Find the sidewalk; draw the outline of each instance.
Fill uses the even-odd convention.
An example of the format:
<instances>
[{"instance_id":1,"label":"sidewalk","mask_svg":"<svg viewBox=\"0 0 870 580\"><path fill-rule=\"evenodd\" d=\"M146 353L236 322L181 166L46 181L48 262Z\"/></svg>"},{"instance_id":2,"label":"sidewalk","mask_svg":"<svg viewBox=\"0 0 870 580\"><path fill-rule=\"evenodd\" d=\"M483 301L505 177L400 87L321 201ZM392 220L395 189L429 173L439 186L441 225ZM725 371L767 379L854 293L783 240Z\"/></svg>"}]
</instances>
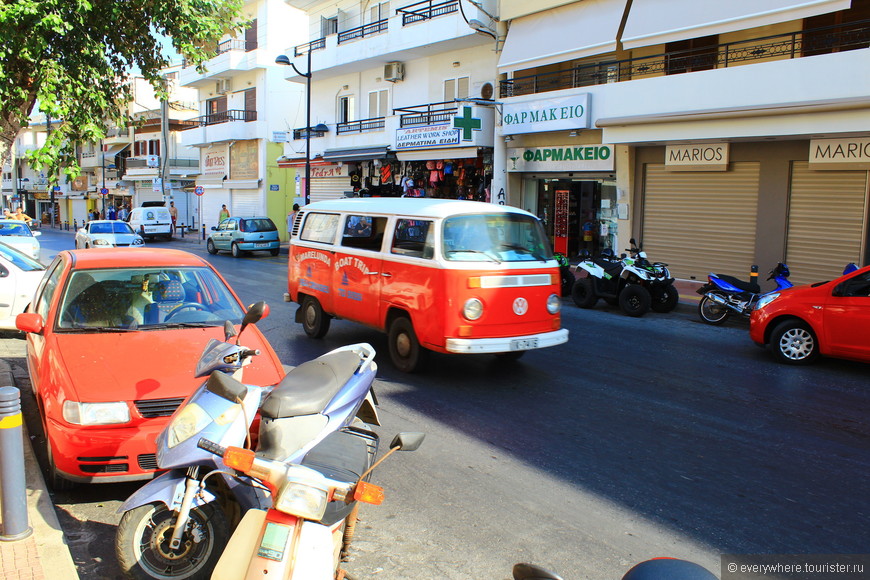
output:
<instances>
[{"instance_id":1,"label":"sidewalk","mask_svg":"<svg viewBox=\"0 0 870 580\"><path fill-rule=\"evenodd\" d=\"M49 578L55 578L59 580L75 580L79 577L48 492L47 487L32 449L31 442L25 427L22 425L25 467L26 499L29 525L33 531L31 535L24 539L13 541L0 541L0 576L5 580L43 580ZM11 356L20 356L20 353L0 352L0 386L16 386L15 379L7 359Z\"/></svg>"}]
</instances>

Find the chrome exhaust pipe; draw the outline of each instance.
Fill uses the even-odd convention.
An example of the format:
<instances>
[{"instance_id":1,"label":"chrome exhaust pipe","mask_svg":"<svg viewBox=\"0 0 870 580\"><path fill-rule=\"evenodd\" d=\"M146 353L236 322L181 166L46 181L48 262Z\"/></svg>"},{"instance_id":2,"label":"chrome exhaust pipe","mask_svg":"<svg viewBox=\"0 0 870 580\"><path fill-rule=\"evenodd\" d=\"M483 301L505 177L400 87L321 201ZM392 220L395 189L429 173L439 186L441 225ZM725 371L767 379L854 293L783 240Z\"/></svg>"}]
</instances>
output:
<instances>
[{"instance_id":1,"label":"chrome exhaust pipe","mask_svg":"<svg viewBox=\"0 0 870 580\"><path fill-rule=\"evenodd\" d=\"M733 310L738 313L743 313L743 309L736 305L735 305L725 298L717 294L709 293L705 295L709 300Z\"/></svg>"}]
</instances>

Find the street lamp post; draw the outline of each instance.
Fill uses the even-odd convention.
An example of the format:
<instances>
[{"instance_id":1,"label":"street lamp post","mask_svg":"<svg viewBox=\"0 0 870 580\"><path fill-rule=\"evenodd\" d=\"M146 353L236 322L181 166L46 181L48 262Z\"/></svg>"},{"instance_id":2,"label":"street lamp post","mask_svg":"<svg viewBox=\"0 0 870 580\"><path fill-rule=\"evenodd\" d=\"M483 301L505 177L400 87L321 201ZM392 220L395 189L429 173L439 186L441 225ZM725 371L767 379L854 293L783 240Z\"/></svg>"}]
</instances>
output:
<instances>
[{"instance_id":1,"label":"street lamp post","mask_svg":"<svg viewBox=\"0 0 870 580\"><path fill-rule=\"evenodd\" d=\"M302 73L290 59L284 54L279 55L275 60L276 64L287 66L291 66L298 75L306 78L306 123L305 132L306 146L305 169L304 202L306 206L310 201L310 166L311 156L310 152L311 128L311 49L309 45L307 52L307 73Z\"/></svg>"}]
</instances>

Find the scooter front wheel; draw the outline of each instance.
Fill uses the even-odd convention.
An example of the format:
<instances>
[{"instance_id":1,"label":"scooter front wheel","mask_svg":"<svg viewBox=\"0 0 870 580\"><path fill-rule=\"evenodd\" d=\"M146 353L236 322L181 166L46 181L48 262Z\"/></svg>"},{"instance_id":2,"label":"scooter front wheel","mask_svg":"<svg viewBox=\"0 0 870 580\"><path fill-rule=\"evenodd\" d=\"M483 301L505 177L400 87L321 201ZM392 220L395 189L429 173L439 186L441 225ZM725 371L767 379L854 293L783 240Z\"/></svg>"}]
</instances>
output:
<instances>
[{"instance_id":1,"label":"scooter front wheel","mask_svg":"<svg viewBox=\"0 0 870 580\"><path fill-rule=\"evenodd\" d=\"M731 313L727 307L712 300L709 295L704 295L699 302L699 316L702 321L714 325L719 325L725 322Z\"/></svg>"},{"instance_id":2,"label":"scooter front wheel","mask_svg":"<svg viewBox=\"0 0 870 580\"><path fill-rule=\"evenodd\" d=\"M138 580L169 579L208 580L230 536L230 528L226 516L220 508L212 504L191 508L188 529L183 536L181 545L177 550L169 547L175 523L175 513L160 503L141 506L125 513L122 517L117 529L116 542L116 553L120 566L128 577Z\"/></svg>"}]
</instances>

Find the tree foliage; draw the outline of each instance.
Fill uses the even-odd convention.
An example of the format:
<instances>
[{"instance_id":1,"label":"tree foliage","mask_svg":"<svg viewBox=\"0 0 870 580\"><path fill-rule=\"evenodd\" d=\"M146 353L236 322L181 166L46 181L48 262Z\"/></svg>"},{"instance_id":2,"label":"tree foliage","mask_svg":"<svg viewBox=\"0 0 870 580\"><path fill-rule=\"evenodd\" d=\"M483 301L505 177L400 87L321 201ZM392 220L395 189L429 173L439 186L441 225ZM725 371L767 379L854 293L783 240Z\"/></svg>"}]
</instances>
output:
<instances>
[{"instance_id":1,"label":"tree foliage","mask_svg":"<svg viewBox=\"0 0 870 580\"><path fill-rule=\"evenodd\" d=\"M163 96L165 91L160 71L171 63L163 53L159 34L170 38L175 50L202 73L202 63L213 56L217 43L224 35L238 33L244 24L241 12L244 0L0 0L0 157L4 162L19 131L27 126L35 107L52 121L52 131L45 146L33 154L31 161L37 169L45 168L49 176L57 176L62 168L69 176L79 173L75 158L75 143L97 142L104 137L107 121L124 127L128 122L126 104L131 97L130 78L136 70Z\"/></svg>"}]
</instances>

